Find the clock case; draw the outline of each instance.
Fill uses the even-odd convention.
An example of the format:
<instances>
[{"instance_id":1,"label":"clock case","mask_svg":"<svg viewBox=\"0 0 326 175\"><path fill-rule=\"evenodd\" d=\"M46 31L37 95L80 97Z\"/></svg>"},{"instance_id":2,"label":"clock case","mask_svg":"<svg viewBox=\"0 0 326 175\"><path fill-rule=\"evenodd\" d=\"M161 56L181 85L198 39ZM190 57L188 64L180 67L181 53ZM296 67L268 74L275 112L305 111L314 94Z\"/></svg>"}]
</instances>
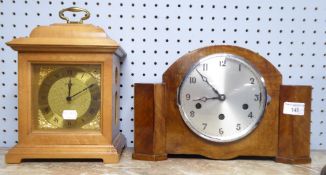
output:
<instances>
[{"instance_id":1,"label":"clock case","mask_svg":"<svg viewBox=\"0 0 326 175\"><path fill-rule=\"evenodd\" d=\"M169 154L175 154L190 155L188 154L201 155L213 159L232 159L241 156L251 156L274 157L276 162L289 163L308 163L311 161L310 156L310 122L311 100L311 86L288 86L282 85L282 77L279 71L268 61L258 54L246 49L234 46L225 46L212 46L199 49L191 52L181 57L164 72L163 77L163 83L153 84L135 84L135 101L134 99L135 110L134 149L133 158L140 160L150 160L154 161L167 159ZM200 137L190 130L182 119L180 112L177 105L177 90L184 77L191 66L204 57L216 53L226 53L241 56L251 63L261 74L265 81L267 92L271 99L257 128L247 136L239 140L227 143L218 143L206 140ZM304 116L296 116L283 114L283 103L286 102L298 102L305 103L305 107Z\"/></svg>"},{"instance_id":2,"label":"clock case","mask_svg":"<svg viewBox=\"0 0 326 175\"><path fill-rule=\"evenodd\" d=\"M119 83L120 62L124 59L126 55L123 49L114 41L107 36L104 30L90 24L69 23L65 24L53 24L49 26L40 26L35 28L28 37L15 39L7 43L11 47L18 52L18 144L7 152L5 157L6 163L20 163L22 159L76 158L97 159L102 159L104 163L114 163L119 161L120 154L125 146L126 140L119 129L119 107L114 105L119 105ZM33 129L32 122L33 115L32 111L37 105L32 103L33 96L31 96L33 85L31 78L33 74L32 64L61 64L78 65L97 64L101 66L101 113L100 131L78 130L63 131L47 130L37 130ZM118 99L117 103L114 99ZM115 114L118 118L114 118Z\"/></svg>"}]
</instances>

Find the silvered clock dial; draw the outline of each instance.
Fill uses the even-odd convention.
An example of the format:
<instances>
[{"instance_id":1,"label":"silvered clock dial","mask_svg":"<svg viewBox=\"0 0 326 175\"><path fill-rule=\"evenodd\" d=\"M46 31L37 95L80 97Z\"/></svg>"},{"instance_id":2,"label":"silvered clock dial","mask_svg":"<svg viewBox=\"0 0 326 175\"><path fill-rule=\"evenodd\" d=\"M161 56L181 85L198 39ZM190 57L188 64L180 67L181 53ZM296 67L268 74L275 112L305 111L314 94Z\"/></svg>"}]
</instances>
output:
<instances>
[{"instance_id":1,"label":"silvered clock dial","mask_svg":"<svg viewBox=\"0 0 326 175\"><path fill-rule=\"evenodd\" d=\"M232 54L219 53L207 56L198 61L188 72L184 78L178 89L178 94L177 99L180 112L185 123L194 133L203 138L215 142L231 142L243 138L252 132L257 126L263 115L267 100L267 93L265 87L264 80L260 73L248 62L242 57Z\"/></svg>"}]
</instances>

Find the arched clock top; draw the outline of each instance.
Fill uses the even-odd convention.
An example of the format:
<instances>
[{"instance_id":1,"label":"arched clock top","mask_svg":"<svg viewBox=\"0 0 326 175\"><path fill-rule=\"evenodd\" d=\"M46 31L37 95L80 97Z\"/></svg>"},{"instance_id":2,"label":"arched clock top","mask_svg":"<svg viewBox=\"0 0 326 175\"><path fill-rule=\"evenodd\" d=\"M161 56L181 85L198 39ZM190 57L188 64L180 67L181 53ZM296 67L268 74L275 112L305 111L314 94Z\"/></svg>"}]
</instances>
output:
<instances>
[{"instance_id":1,"label":"arched clock top","mask_svg":"<svg viewBox=\"0 0 326 175\"><path fill-rule=\"evenodd\" d=\"M233 54L242 57L248 61L261 73L264 78L265 76L267 90L269 86L273 86L277 87L281 84L282 80L280 72L266 59L258 54L248 49L236 46L226 45L214 45L216 46L211 46L198 49L188 53L180 58L167 69L163 75L163 81L167 86L176 85L172 87L177 88L180 84L183 78L187 72L191 67L194 64L201 59L209 55L220 53ZM171 84L168 82L174 82Z\"/></svg>"}]
</instances>

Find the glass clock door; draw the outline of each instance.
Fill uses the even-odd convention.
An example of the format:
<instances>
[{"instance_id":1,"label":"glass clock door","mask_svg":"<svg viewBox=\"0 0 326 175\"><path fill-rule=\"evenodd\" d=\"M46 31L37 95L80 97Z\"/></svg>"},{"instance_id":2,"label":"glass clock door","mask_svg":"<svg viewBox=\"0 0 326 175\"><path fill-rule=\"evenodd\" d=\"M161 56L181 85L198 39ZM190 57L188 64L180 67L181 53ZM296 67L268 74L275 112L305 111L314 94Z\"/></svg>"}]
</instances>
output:
<instances>
[{"instance_id":1,"label":"glass clock door","mask_svg":"<svg viewBox=\"0 0 326 175\"><path fill-rule=\"evenodd\" d=\"M33 112L32 118L33 128L38 130L51 129L65 129L96 130L100 130L101 112L101 65L96 64L84 65L42 64L32 64L33 71L32 72L32 104Z\"/></svg>"}]
</instances>

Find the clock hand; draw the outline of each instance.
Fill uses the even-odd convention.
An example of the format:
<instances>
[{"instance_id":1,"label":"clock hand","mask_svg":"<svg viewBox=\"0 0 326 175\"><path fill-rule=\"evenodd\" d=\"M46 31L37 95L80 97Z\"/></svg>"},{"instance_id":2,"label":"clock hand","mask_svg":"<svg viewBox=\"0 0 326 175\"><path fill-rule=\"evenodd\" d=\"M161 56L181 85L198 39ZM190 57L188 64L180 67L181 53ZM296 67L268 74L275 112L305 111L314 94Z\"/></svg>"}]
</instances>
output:
<instances>
[{"instance_id":1,"label":"clock hand","mask_svg":"<svg viewBox=\"0 0 326 175\"><path fill-rule=\"evenodd\" d=\"M221 94L208 82L207 77L206 77L203 75L196 69L197 73L201 76L202 80L210 86L214 92L218 95L218 99L221 101L224 101L226 97L224 94Z\"/></svg>"},{"instance_id":2,"label":"clock hand","mask_svg":"<svg viewBox=\"0 0 326 175\"><path fill-rule=\"evenodd\" d=\"M195 101L201 101L206 102L208 100L212 100L210 99L215 100L216 99L220 100L220 97L202 97L200 98L192 100Z\"/></svg>"},{"instance_id":3,"label":"clock hand","mask_svg":"<svg viewBox=\"0 0 326 175\"><path fill-rule=\"evenodd\" d=\"M68 87L68 97L70 97L71 93L71 89L72 85L71 81L71 77L69 78Z\"/></svg>"},{"instance_id":4,"label":"clock hand","mask_svg":"<svg viewBox=\"0 0 326 175\"><path fill-rule=\"evenodd\" d=\"M68 101L71 101L72 97L74 97L81 93L85 91L89 88L93 87L95 84L92 84L87 87L83 89L71 96L69 96L65 99Z\"/></svg>"}]
</instances>

